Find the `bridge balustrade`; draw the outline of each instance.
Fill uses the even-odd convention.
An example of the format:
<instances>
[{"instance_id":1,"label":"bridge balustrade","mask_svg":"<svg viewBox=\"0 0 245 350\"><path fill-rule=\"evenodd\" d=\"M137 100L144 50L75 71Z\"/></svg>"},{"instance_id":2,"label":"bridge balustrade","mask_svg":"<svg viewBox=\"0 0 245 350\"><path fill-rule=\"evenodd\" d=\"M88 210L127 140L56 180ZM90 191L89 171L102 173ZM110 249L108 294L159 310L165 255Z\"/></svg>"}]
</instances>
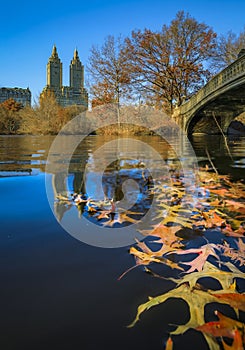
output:
<instances>
[{"instance_id":1,"label":"bridge balustrade","mask_svg":"<svg viewBox=\"0 0 245 350\"><path fill-rule=\"evenodd\" d=\"M245 71L245 55L243 55L219 73L212 78L209 82L194 95L180 107L180 114L185 115L200 102L207 97L225 85L239 76L244 75Z\"/></svg>"}]
</instances>

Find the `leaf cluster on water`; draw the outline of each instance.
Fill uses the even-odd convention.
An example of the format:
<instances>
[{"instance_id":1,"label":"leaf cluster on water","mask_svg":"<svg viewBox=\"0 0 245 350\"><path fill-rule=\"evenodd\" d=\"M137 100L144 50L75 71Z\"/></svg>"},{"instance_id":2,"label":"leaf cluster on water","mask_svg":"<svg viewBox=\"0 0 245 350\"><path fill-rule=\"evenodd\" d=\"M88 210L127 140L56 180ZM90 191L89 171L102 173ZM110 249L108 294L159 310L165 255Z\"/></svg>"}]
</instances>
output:
<instances>
[{"instance_id":1,"label":"leaf cluster on water","mask_svg":"<svg viewBox=\"0 0 245 350\"><path fill-rule=\"evenodd\" d=\"M173 179L172 186L168 188L157 185L153 190L158 197L158 211L155 218L162 220L147 231L141 231L147 238L145 242L138 242L128 250L135 257L136 266L143 265L146 271L154 277L170 280L175 283L175 287L171 290L158 296L150 297L148 301L138 307L136 317L129 327L133 327L139 320L142 313L153 307L163 303L170 298L182 299L188 304L190 317L187 323L183 325L176 325L176 329L170 333L166 343L165 350L171 350L174 345L174 337L192 329L201 332L205 338L210 350L243 350L245 340L244 323L239 320L241 313L245 311L245 294L239 291L236 281L244 281L245 242L244 237L245 206L243 202L245 197L245 188L244 183L240 182L233 183L227 176L220 176L208 171L198 171L198 195L196 186L187 190L180 177ZM216 310L213 315L213 322L206 322L205 313L206 306L213 303L218 303L221 310L224 303L228 305L235 310L236 318L231 318ZM178 277L166 277L154 271L155 264L163 264L178 271ZM214 290L203 282L207 278L216 280L220 286L218 290ZM197 247L191 245L197 236L202 243ZM151 249L152 243L157 244L159 249ZM197 200L192 201L195 195ZM151 268L147 267L151 264Z\"/></svg>"},{"instance_id":2,"label":"leaf cluster on water","mask_svg":"<svg viewBox=\"0 0 245 350\"><path fill-rule=\"evenodd\" d=\"M239 280L244 283L245 243L244 239L245 231L245 186L243 182L232 182L228 176L223 176L211 172L207 168L197 171L195 184L186 182L185 176L173 171L171 176L163 185L164 179L156 180L153 187L149 188L148 195L156 197L157 208L153 219L154 225L148 230L139 230L146 237L144 241L136 241L135 245L130 247L129 252L135 259L135 264L122 274L119 279L138 266L143 266L145 271L154 277L172 281L176 285L173 289L160 295L152 297L147 301L139 306L134 320L128 327L133 327L139 320L142 313L153 307L163 303L170 298L182 299L188 304L190 317L186 324L176 325L176 329L169 334L166 343L165 350L171 350L174 345L174 337L182 334L191 329L201 332L206 340L210 350L243 350L245 338L244 331L245 324L240 320L241 313L245 311L245 294L237 287ZM100 202L76 193L72 198L64 197L59 195L56 199L69 206L73 204L80 208L96 222L109 228L116 225L136 224L140 222L142 213L138 211L128 210L122 211L117 208L112 199ZM236 317L232 318L217 310L212 315L213 321L206 322L205 312L206 306L213 303L217 303L221 309L225 304L234 309ZM172 277L165 277L163 273L155 272L155 266L165 266L173 272ZM203 283L208 279L214 279L221 286L215 290Z\"/></svg>"}]
</instances>

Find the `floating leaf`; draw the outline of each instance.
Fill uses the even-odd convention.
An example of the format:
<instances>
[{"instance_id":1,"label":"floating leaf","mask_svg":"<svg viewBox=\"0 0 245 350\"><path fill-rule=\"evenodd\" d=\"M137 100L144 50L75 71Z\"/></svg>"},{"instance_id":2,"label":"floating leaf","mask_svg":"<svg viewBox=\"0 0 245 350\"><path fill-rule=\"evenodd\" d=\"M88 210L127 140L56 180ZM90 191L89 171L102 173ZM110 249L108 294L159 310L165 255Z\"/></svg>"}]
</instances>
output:
<instances>
[{"instance_id":1,"label":"floating leaf","mask_svg":"<svg viewBox=\"0 0 245 350\"><path fill-rule=\"evenodd\" d=\"M167 340L165 350L172 350L173 348L173 342L170 336Z\"/></svg>"},{"instance_id":2,"label":"floating leaf","mask_svg":"<svg viewBox=\"0 0 245 350\"><path fill-rule=\"evenodd\" d=\"M223 244L224 245L216 245L223 251L223 255L228 257L236 262L239 262L240 265L244 265L245 263L245 254L243 246L244 242L243 244L242 240L239 240L237 244L238 244L238 249L233 248L229 246L229 245L225 240Z\"/></svg>"},{"instance_id":3,"label":"floating leaf","mask_svg":"<svg viewBox=\"0 0 245 350\"><path fill-rule=\"evenodd\" d=\"M198 249L198 248L183 250L175 250L173 251L174 253L179 255L188 254L199 254L196 258L189 262L181 262L181 264L188 265L190 266L190 269L185 272L190 273L196 270L200 272L201 271L202 271L204 265L208 257L211 255L219 259L219 258L214 249L215 247L217 250L217 246L214 244L207 244Z\"/></svg>"},{"instance_id":4,"label":"floating leaf","mask_svg":"<svg viewBox=\"0 0 245 350\"><path fill-rule=\"evenodd\" d=\"M235 309L238 309L242 311L245 311L245 294L233 293L227 293L220 291L216 292L216 291L211 293L213 296L220 300L221 303L225 303L228 304Z\"/></svg>"},{"instance_id":5,"label":"floating leaf","mask_svg":"<svg viewBox=\"0 0 245 350\"><path fill-rule=\"evenodd\" d=\"M244 350L243 344L242 337L240 333L236 328L234 331L234 339L232 345L230 346L225 343L223 339L222 342L222 343L224 350Z\"/></svg>"},{"instance_id":6,"label":"floating leaf","mask_svg":"<svg viewBox=\"0 0 245 350\"><path fill-rule=\"evenodd\" d=\"M172 268L183 270L183 268L178 265L170 260L166 259L162 257L162 249L158 251L155 252L151 251L147 246L147 248L146 252L137 250L135 247L131 247L130 250L130 254L134 255L136 259L136 265L148 265L153 262L158 263L166 264ZM143 243L141 242L140 244L142 248L143 247ZM163 249L165 250L165 246Z\"/></svg>"},{"instance_id":7,"label":"floating leaf","mask_svg":"<svg viewBox=\"0 0 245 350\"><path fill-rule=\"evenodd\" d=\"M235 335L233 331L237 329L241 334L244 334L244 324L241 322L228 317L224 315L218 311L214 312L218 317L219 321L209 322L195 328L199 331L206 333L215 337L223 337L234 338Z\"/></svg>"},{"instance_id":8,"label":"floating leaf","mask_svg":"<svg viewBox=\"0 0 245 350\"><path fill-rule=\"evenodd\" d=\"M224 290L228 289L232 283L234 278L244 278L244 274L233 265L230 263L226 263L226 267L230 268L231 272L227 271L223 271L219 269L215 266L207 261L206 261L201 272L193 272L189 274L187 274L183 277L179 279L173 278L168 278L168 280L175 282L178 286L183 283L188 283L191 289L194 288L197 283L199 279L207 277L213 278L219 281L219 282Z\"/></svg>"},{"instance_id":9,"label":"floating leaf","mask_svg":"<svg viewBox=\"0 0 245 350\"><path fill-rule=\"evenodd\" d=\"M144 231L140 231L145 235L147 232L147 236L148 235L160 238L161 239L156 242L171 246L172 245L177 241L178 241L182 238L177 237L175 234L177 232L181 229L182 229L182 226L167 226L163 224L161 224L154 226L154 229L152 230Z\"/></svg>"},{"instance_id":10,"label":"floating leaf","mask_svg":"<svg viewBox=\"0 0 245 350\"><path fill-rule=\"evenodd\" d=\"M185 325L178 326L178 328L171 334L181 334L185 332L189 328L195 328L200 325L204 323L204 308L206 304L212 302L216 301L215 297L210 294L203 291L195 289L191 290L187 284L182 284L178 287L164 294L160 295L156 297L149 297L149 301L139 306L137 312L135 319L128 327L133 327L139 319L141 314L152 307L165 302L168 298L178 298L182 299L188 303L190 310L190 318L189 322Z\"/></svg>"}]
</instances>

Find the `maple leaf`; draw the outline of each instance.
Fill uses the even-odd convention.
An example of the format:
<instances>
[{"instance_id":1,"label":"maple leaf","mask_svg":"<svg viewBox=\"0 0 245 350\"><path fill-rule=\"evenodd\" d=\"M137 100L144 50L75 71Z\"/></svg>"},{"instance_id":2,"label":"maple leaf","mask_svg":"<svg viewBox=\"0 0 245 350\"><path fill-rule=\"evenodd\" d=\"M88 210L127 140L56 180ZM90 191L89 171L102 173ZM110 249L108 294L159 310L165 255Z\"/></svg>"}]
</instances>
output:
<instances>
[{"instance_id":1,"label":"maple leaf","mask_svg":"<svg viewBox=\"0 0 245 350\"><path fill-rule=\"evenodd\" d=\"M232 225L226 225L226 227L220 231L222 231L223 234L224 232L227 236L234 237L244 237L245 231L243 226L241 224L240 226L237 230L233 230L231 226ZM241 222L237 220L232 220L233 225L239 225Z\"/></svg>"},{"instance_id":2,"label":"maple leaf","mask_svg":"<svg viewBox=\"0 0 245 350\"><path fill-rule=\"evenodd\" d=\"M210 254L218 259L220 259L219 258L214 249L215 247L217 250L217 246L214 244L208 244L206 245L205 245L200 248L195 248L184 250L175 250L172 252L179 255L188 254L199 254L196 258L189 262L181 262L181 264L188 265L190 266L189 270L186 271L187 274L196 270L200 272L201 271L202 271L204 265Z\"/></svg>"}]
</instances>

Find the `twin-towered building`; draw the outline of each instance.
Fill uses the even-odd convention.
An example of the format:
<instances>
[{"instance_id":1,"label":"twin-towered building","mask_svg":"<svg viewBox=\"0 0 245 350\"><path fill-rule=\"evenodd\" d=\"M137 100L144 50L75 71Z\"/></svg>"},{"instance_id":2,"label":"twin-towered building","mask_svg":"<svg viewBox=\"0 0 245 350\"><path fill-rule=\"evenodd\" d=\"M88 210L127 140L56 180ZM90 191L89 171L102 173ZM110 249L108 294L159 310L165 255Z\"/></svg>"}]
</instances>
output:
<instances>
[{"instance_id":1,"label":"twin-towered building","mask_svg":"<svg viewBox=\"0 0 245 350\"><path fill-rule=\"evenodd\" d=\"M62 81L62 63L58 55L56 46L54 45L51 56L48 61L47 66L47 84L43 90L40 96L45 96L45 94L53 93L55 97L58 104L62 106L76 105L80 105L86 108L88 107L88 95L87 91L84 87L84 67L81 62L79 58L77 49L75 49L73 58L70 64L70 86L63 86Z\"/></svg>"},{"instance_id":2,"label":"twin-towered building","mask_svg":"<svg viewBox=\"0 0 245 350\"><path fill-rule=\"evenodd\" d=\"M69 86L63 86L62 81L62 63L58 55L57 50L55 45L54 45L51 56L48 61L47 66L47 84L41 93L41 97L47 94L53 94L56 99L57 103L63 107L71 105L79 105L84 106L87 110L88 106L88 95L87 91L84 87L84 67L81 62L78 55L78 51L75 49L73 57L70 64L70 82ZM17 88L18 87L12 88L2 87L0 90L0 104L5 101L9 99L13 99L20 103L24 106L31 105L31 92L29 89Z\"/></svg>"}]
</instances>

